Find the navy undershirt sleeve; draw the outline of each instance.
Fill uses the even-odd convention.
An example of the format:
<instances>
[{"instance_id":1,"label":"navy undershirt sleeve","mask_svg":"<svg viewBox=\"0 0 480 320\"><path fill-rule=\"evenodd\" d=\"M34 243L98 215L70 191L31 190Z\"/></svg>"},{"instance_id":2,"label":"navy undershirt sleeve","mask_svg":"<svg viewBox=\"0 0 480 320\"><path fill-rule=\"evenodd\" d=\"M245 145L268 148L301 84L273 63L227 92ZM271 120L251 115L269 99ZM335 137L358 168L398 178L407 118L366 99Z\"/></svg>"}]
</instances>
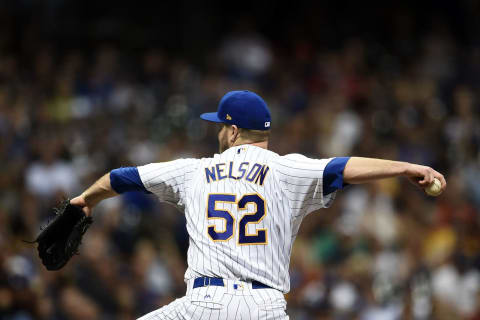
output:
<instances>
[{"instance_id":1,"label":"navy undershirt sleeve","mask_svg":"<svg viewBox=\"0 0 480 320\"><path fill-rule=\"evenodd\" d=\"M350 157L338 157L331 160L327 165L324 170L323 175L323 194L327 195L331 193L348 185L343 182L343 172L346 165Z\"/></svg>"},{"instance_id":2,"label":"navy undershirt sleeve","mask_svg":"<svg viewBox=\"0 0 480 320\"><path fill-rule=\"evenodd\" d=\"M120 194L125 192L132 191L138 191L146 193L150 193L144 186L140 178L137 167L123 167L121 168L115 169L110 172L110 182L112 187L114 191Z\"/></svg>"}]
</instances>

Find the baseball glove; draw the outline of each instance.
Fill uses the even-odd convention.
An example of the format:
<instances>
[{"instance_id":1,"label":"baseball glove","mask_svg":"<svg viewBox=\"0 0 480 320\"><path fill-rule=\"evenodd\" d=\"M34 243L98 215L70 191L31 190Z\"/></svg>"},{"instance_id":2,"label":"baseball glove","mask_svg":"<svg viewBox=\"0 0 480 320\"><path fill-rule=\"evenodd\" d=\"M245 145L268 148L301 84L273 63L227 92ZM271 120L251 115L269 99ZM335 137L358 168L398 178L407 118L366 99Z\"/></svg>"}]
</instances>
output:
<instances>
[{"instance_id":1,"label":"baseball glove","mask_svg":"<svg viewBox=\"0 0 480 320\"><path fill-rule=\"evenodd\" d=\"M58 270L65 266L72 256L78 253L78 248L81 243L82 237L93 221L92 217L87 217L80 207L70 204L70 200L65 200L60 206L54 209L56 215L42 230L34 242L38 242L38 254L47 270Z\"/></svg>"}]
</instances>

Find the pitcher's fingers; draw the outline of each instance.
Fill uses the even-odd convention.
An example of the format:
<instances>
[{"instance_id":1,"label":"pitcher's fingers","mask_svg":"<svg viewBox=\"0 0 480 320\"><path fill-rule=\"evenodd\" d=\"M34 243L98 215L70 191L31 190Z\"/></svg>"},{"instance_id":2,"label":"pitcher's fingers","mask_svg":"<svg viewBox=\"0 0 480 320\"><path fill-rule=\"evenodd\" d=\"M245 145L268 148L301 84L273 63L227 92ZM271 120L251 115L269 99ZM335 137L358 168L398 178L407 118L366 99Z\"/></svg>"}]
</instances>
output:
<instances>
[{"instance_id":1,"label":"pitcher's fingers","mask_svg":"<svg viewBox=\"0 0 480 320\"><path fill-rule=\"evenodd\" d=\"M433 181L434 177L432 170L433 171L432 169L427 169L425 172L423 179L420 182L421 185L426 186L430 185Z\"/></svg>"},{"instance_id":2,"label":"pitcher's fingers","mask_svg":"<svg viewBox=\"0 0 480 320\"><path fill-rule=\"evenodd\" d=\"M442 190L445 190L446 188L447 183L446 180L442 174L436 171L435 172L435 177L441 182L441 186Z\"/></svg>"},{"instance_id":3,"label":"pitcher's fingers","mask_svg":"<svg viewBox=\"0 0 480 320\"><path fill-rule=\"evenodd\" d=\"M426 173L423 177L419 177L419 181L418 182L421 186L425 186L429 185L429 178L427 174Z\"/></svg>"}]
</instances>

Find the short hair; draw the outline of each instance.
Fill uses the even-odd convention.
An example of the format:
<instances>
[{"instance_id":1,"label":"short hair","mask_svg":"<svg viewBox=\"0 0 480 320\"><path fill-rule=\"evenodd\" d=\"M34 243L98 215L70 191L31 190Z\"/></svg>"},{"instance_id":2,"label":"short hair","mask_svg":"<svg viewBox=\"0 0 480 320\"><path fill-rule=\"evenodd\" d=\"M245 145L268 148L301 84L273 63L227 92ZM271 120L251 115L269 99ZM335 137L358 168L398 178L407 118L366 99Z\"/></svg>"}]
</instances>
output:
<instances>
[{"instance_id":1,"label":"short hair","mask_svg":"<svg viewBox=\"0 0 480 320\"><path fill-rule=\"evenodd\" d=\"M239 130L239 134L243 140L253 143L267 141L269 138L270 134L270 130L255 130L242 128L238 128ZM225 123L224 124L225 126L230 127L233 125Z\"/></svg>"},{"instance_id":2,"label":"short hair","mask_svg":"<svg viewBox=\"0 0 480 320\"><path fill-rule=\"evenodd\" d=\"M253 130L249 129L239 128L239 134L242 138L243 139L252 142L260 142L267 141L269 138L270 134L270 130Z\"/></svg>"}]
</instances>

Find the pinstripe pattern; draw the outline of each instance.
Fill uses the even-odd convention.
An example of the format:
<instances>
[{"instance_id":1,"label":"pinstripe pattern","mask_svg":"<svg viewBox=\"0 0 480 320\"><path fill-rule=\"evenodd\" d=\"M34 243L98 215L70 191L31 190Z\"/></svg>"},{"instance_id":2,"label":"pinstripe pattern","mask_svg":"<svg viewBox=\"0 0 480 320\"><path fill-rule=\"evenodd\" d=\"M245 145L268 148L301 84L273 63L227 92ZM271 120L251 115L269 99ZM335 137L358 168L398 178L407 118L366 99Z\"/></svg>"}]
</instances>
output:
<instances>
[{"instance_id":1,"label":"pinstripe pattern","mask_svg":"<svg viewBox=\"0 0 480 320\"><path fill-rule=\"evenodd\" d=\"M161 320L181 319L202 320L206 319L215 320L288 320L289 318L286 314L286 303L282 293L274 289L252 289L248 288L236 291L232 288L211 286L189 290L185 297L176 300L170 304L141 317L139 320ZM205 299L205 295L210 295L212 299Z\"/></svg>"},{"instance_id":2,"label":"pinstripe pattern","mask_svg":"<svg viewBox=\"0 0 480 320\"><path fill-rule=\"evenodd\" d=\"M140 177L146 189L155 194L159 199L175 206L185 212L190 244L188 251L188 268L185 275L185 281L203 276L250 281L256 280L284 293L290 290L290 281L288 271L292 246L303 218L312 211L330 206L335 197L335 192L325 196L323 192L323 171L331 159L316 160L297 154L282 156L268 150L249 145L237 146L211 158L195 159L182 159L164 163L149 164L138 168ZM239 235L239 221L247 214L255 214L255 203L247 203L246 210L239 210L236 202L215 202L216 210L226 210L234 217L233 234L227 241L214 241L207 233L208 227L214 225L218 233L226 232L226 219L207 219L207 200L210 194L228 194L235 195L237 203L246 194L257 194L266 202L266 213L262 219L245 225L246 234L255 235L259 229L265 229L266 244L239 245L238 241ZM228 313L226 319L274 319L278 312L278 319L285 319L284 311L270 311L266 309L250 310L251 304L248 297L228 299L226 294L224 307ZM246 178L256 163L270 167L263 184L247 181ZM164 319L155 317L160 313L166 320L176 316L179 306L186 303L180 299L158 311L157 315L152 315L152 319ZM183 307L188 315L190 312L201 313L203 318L223 319L220 310L211 309L207 311L193 310L191 305ZM273 290L261 290L258 293L266 304L274 298ZM241 179L228 178L230 174L235 177L241 177L240 163L249 163L243 167L246 171ZM205 168L212 172L214 176L208 184ZM218 166L223 169L223 179L219 178ZM229 172L231 161L233 171Z\"/></svg>"}]
</instances>

